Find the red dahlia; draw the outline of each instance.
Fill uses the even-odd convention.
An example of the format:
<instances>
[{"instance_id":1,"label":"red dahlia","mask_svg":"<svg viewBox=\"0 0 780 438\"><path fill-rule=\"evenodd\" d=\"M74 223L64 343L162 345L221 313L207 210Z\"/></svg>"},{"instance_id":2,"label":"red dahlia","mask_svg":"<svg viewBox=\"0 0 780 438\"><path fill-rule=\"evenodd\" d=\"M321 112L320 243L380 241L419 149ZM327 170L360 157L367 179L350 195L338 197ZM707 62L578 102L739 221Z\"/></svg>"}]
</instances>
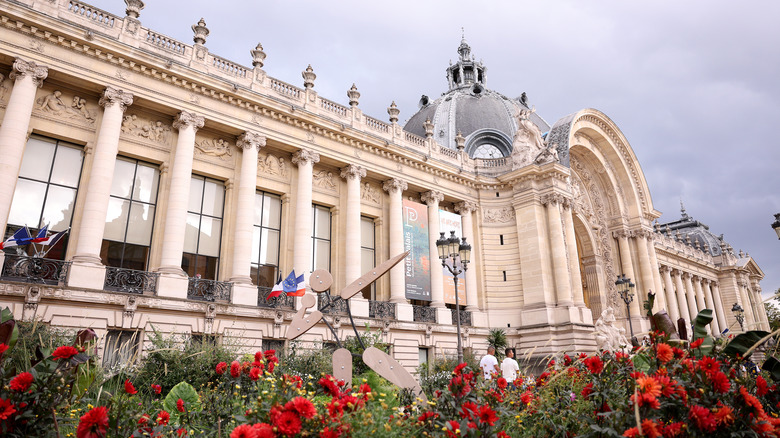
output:
<instances>
[{"instance_id":1,"label":"red dahlia","mask_svg":"<svg viewBox=\"0 0 780 438\"><path fill-rule=\"evenodd\" d=\"M32 374L28 372L23 372L14 377L10 382L10 386L11 390L19 392L23 392L28 390L34 380L34 378Z\"/></svg>"},{"instance_id":2,"label":"red dahlia","mask_svg":"<svg viewBox=\"0 0 780 438\"><path fill-rule=\"evenodd\" d=\"M299 417L295 412L289 411L284 411L274 419L274 423L280 433L289 436L293 436L300 432L301 428L301 421Z\"/></svg>"},{"instance_id":3,"label":"red dahlia","mask_svg":"<svg viewBox=\"0 0 780 438\"><path fill-rule=\"evenodd\" d=\"M220 375L224 374L227 369L227 365L226 362L221 362L216 365L216 370L215 370L218 375Z\"/></svg>"},{"instance_id":4,"label":"red dahlia","mask_svg":"<svg viewBox=\"0 0 780 438\"><path fill-rule=\"evenodd\" d=\"M61 346L54 350L53 355L52 353L53 358L60 360L65 359L69 359L80 352L74 347L70 346Z\"/></svg>"},{"instance_id":5,"label":"red dahlia","mask_svg":"<svg viewBox=\"0 0 780 438\"><path fill-rule=\"evenodd\" d=\"M78 425L76 434L77 438L102 438L106 437L109 420L108 415L108 409L104 406L100 406L92 409L82 416Z\"/></svg>"},{"instance_id":6,"label":"red dahlia","mask_svg":"<svg viewBox=\"0 0 780 438\"><path fill-rule=\"evenodd\" d=\"M16 412L13 404L8 400L0 399L0 420L6 420Z\"/></svg>"},{"instance_id":7,"label":"red dahlia","mask_svg":"<svg viewBox=\"0 0 780 438\"><path fill-rule=\"evenodd\" d=\"M256 438L257 434L256 430L249 424L245 424L238 426L234 429L230 435L230 438Z\"/></svg>"},{"instance_id":8,"label":"red dahlia","mask_svg":"<svg viewBox=\"0 0 780 438\"><path fill-rule=\"evenodd\" d=\"M124 383L124 388L126 393L133 395L137 393L137 390L129 380L128 378Z\"/></svg>"}]
</instances>

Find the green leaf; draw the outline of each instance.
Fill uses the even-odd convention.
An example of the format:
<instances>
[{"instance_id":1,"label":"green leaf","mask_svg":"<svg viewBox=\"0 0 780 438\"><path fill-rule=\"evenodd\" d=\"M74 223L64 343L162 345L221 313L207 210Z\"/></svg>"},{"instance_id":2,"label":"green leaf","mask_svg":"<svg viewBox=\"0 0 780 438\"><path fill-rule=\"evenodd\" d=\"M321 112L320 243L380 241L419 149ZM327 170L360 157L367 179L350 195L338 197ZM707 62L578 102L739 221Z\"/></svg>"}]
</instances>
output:
<instances>
[{"instance_id":1,"label":"green leaf","mask_svg":"<svg viewBox=\"0 0 780 438\"><path fill-rule=\"evenodd\" d=\"M780 381L780 362L776 358L769 356L765 361L762 367L762 369L769 372L772 379L776 382Z\"/></svg>"},{"instance_id":2,"label":"green leaf","mask_svg":"<svg viewBox=\"0 0 780 438\"><path fill-rule=\"evenodd\" d=\"M763 338L769 335L769 333L764 331L750 331L738 335L724 348L723 353L732 357L736 357L737 355L744 356L746 352Z\"/></svg>"},{"instance_id":3,"label":"green leaf","mask_svg":"<svg viewBox=\"0 0 780 438\"><path fill-rule=\"evenodd\" d=\"M710 354L714 347L714 340L707 332L707 326L713 321L713 311L710 309L703 309L698 314L694 320L693 335L692 341L699 339L703 339L703 343L695 353L697 357L701 357Z\"/></svg>"},{"instance_id":4,"label":"green leaf","mask_svg":"<svg viewBox=\"0 0 780 438\"><path fill-rule=\"evenodd\" d=\"M651 368L651 359L646 353L640 353L633 356L632 359L635 369L647 373Z\"/></svg>"},{"instance_id":5,"label":"green leaf","mask_svg":"<svg viewBox=\"0 0 780 438\"><path fill-rule=\"evenodd\" d=\"M181 382L174 386L165 398L164 403L165 410L174 415L179 415L180 413L177 408L177 403L178 399L182 399L184 401L187 411L192 412L201 410L198 393L193 386L185 382Z\"/></svg>"}]
</instances>

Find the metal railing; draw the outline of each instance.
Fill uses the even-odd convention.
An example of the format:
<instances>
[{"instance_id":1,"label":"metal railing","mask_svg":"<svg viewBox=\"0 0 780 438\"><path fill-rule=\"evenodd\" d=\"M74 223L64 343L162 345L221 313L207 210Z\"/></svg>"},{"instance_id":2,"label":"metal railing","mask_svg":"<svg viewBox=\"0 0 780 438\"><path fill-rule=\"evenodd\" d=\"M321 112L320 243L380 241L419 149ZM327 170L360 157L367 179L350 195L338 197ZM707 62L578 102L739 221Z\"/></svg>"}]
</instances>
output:
<instances>
[{"instance_id":1,"label":"metal railing","mask_svg":"<svg viewBox=\"0 0 780 438\"><path fill-rule=\"evenodd\" d=\"M272 287L266 287L258 286L258 299L257 306L261 307L283 309L295 309L295 297L291 296L287 296L283 291L280 296L269 299L268 296L272 291Z\"/></svg>"},{"instance_id":2,"label":"metal railing","mask_svg":"<svg viewBox=\"0 0 780 438\"><path fill-rule=\"evenodd\" d=\"M16 255L6 254L0 278L4 280L31 283L37 283L53 285L66 285L68 272L71 262L67 261Z\"/></svg>"},{"instance_id":3,"label":"metal railing","mask_svg":"<svg viewBox=\"0 0 780 438\"><path fill-rule=\"evenodd\" d=\"M413 320L417 322L429 322L436 323L436 308L432 307L426 306L413 305Z\"/></svg>"},{"instance_id":4,"label":"metal railing","mask_svg":"<svg viewBox=\"0 0 780 438\"><path fill-rule=\"evenodd\" d=\"M373 318L382 319L396 319L396 304L391 302L369 300L369 317Z\"/></svg>"},{"instance_id":5,"label":"metal railing","mask_svg":"<svg viewBox=\"0 0 780 438\"><path fill-rule=\"evenodd\" d=\"M463 326L472 326L471 317L471 312L464 310L460 310L460 324ZM456 325L458 311L455 309L450 309L452 314L452 323Z\"/></svg>"},{"instance_id":6,"label":"metal railing","mask_svg":"<svg viewBox=\"0 0 780 438\"><path fill-rule=\"evenodd\" d=\"M189 280L187 294L187 299L206 301L215 301L217 300L230 302L232 290L232 283L228 282L223 282L190 277Z\"/></svg>"},{"instance_id":7,"label":"metal railing","mask_svg":"<svg viewBox=\"0 0 780 438\"><path fill-rule=\"evenodd\" d=\"M333 297L328 298L328 296L324 294L320 294L318 302L318 309L324 313L333 314L346 314L348 313L346 301L339 296ZM327 305L329 301L332 305L328 306Z\"/></svg>"},{"instance_id":8,"label":"metal railing","mask_svg":"<svg viewBox=\"0 0 780 438\"><path fill-rule=\"evenodd\" d=\"M156 296L159 276L161 274L157 273L114 267L106 267L106 277L104 283L104 290L140 294L148 292Z\"/></svg>"}]
</instances>

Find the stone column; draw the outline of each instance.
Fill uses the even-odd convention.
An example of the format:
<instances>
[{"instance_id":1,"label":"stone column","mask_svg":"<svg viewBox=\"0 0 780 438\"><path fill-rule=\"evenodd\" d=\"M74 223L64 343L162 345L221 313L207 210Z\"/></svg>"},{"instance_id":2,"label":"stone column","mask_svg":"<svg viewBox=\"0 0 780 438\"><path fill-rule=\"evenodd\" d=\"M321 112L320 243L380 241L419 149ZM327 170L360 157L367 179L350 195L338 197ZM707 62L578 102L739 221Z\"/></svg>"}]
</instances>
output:
<instances>
[{"instance_id":1,"label":"stone column","mask_svg":"<svg viewBox=\"0 0 780 438\"><path fill-rule=\"evenodd\" d=\"M345 226L346 230L345 235L345 266L346 284L348 285L358 278L364 273L361 270L361 209L360 186L361 178L366 177L366 170L362 167L351 164L341 169L340 176L346 180L347 188L347 192Z\"/></svg>"},{"instance_id":2,"label":"stone column","mask_svg":"<svg viewBox=\"0 0 780 438\"><path fill-rule=\"evenodd\" d=\"M574 304L579 307L585 306L579 255L577 248L576 237L572 214L572 205L570 200L565 200L562 205L563 207L563 217L564 229L566 236L566 246L568 257L569 267L571 274L571 285Z\"/></svg>"},{"instance_id":3,"label":"stone column","mask_svg":"<svg viewBox=\"0 0 780 438\"><path fill-rule=\"evenodd\" d=\"M106 221L106 217L115 167L122 121L125 110L133 101L133 95L122 90L107 87L99 101L100 106L104 107L103 115L95 146L90 173L79 231L76 252L73 258L74 263L81 263L102 266L100 253Z\"/></svg>"},{"instance_id":4,"label":"stone column","mask_svg":"<svg viewBox=\"0 0 780 438\"><path fill-rule=\"evenodd\" d=\"M312 150L302 149L293 154L292 161L298 168L298 175L295 214L294 237L294 253L293 262L296 275L304 274L307 283L311 269L312 259L312 197L313 165L320 161L320 155Z\"/></svg>"},{"instance_id":5,"label":"stone column","mask_svg":"<svg viewBox=\"0 0 780 438\"><path fill-rule=\"evenodd\" d=\"M744 310L745 314L745 330L751 330L755 329L755 325L757 320L754 312L753 305L750 295L750 292L747 287L747 282L742 279L738 280L739 288L742 299L742 306Z\"/></svg>"},{"instance_id":6,"label":"stone column","mask_svg":"<svg viewBox=\"0 0 780 438\"><path fill-rule=\"evenodd\" d=\"M402 180L393 178L384 182L383 189L388 192L390 198L389 207L389 256L393 257L404 252L403 229L402 192L408 188L407 183ZM406 303L405 292L405 279L403 261L390 270L390 302L399 303Z\"/></svg>"},{"instance_id":7,"label":"stone column","mask_svg":"<svg viewBox=\"0 0 780 438\"><path fill-rule=\"evenodd\" d=\"M715 315L718 321L719 334L728 327L728 322L726 318L721 298L717 289L717 283L710 280L705 280L705 291L706 295L711 297L714 305Z\"/></svg>"},{"instance_id":8,"label":"stone column","mask_svg":"<svg viewBox=\"0 0 780 438\"><path fill-rule=\"evenodd\" d=\"M443 193L436 191L427 191L422 194L421 199L428 207L429 247L429 252L431 272L431 307L441 308L445 307L443 285L444 280L443 269L438 254L436 243L440 236L439 217L439 204L444 198ZM450 233L444 229L445 237L449 237Z\"/></svg>"},{"instance_id":9,"label":"stone column","mask_svg":"<svg viewBox=\"0 0 780 438\"><path fill-rule=\"evenodd\" d=\"M664 287L664 282L660 270L660 266L658 261L654 243L655 233L651 232L647 234L648 250L650 257L650 262L652 269L653 276L657 292L656 301L660 295L666 298L661 292ZM668 300L664 299L663 303L659 302L656 308L660 309L664 307L670 307Z\"/></svg>"},{"instance_id":10,"label":"stone column","mask_svg":"<svg viewBox=\"0 0 780 438\"><path fill-rule=\"evenodd\" d=\"M688 322L692 322L698 314L699 310L696 302L695 293L692 283L692 273L684 272L682 276L685 284L685 289L691 320Z\"/></svg>"},{"instance_id":11,"label":"stone column","mask_svg":"<svg viewBox=\"0 0 780 438\"><path fill-rule=\"evenodd\" d=\"M676 287L676 292L680 314L680 317L684 319L687 323L691 323L691 318L689 306L686 300L687 295L683 284L682 277L682 272L678 270L674 270L674 275Z\"/></svg>"},{"instance_id":12,"label":"stone column","mask_svg":"<svg viewBox=\"0 0 780 438\"><path fill-rule=\"evenodd\" d=\"M704 297L706 308L711 309L713 313L713 320L711 323L712 333L717 336L720 332L720 327L718 319L717 312L715 308L713 298L710 290L706 286L708 280L700 278L696 284L697 294L701 293ZM702 282L705 282L705 287L702 287Z\"/></svg>"},{"instance_id":13,"label":"stone column","mask_svg":"<svg viewBox=\"0 0 780 438\"><path fill-rule=\"evenodd\" d=\"M692 279L695 295L696 295L697 307L699 311L703 310L707 308L714 310L712 307L708 307L706 303L703 291L701 287L701 283L702 279L695 275Z\"/></svg>"},{"instance_id":14,"label":"stone column","mask_svg":"<svg viewBox=\"0 0 780 438\"><path fill-rule=\"evenodd\" d=\"M637 297L642 297L643 303L647 298L648 294L651 289L655 288L653 273L653 270L657 270L657 266L654 267L651 263L649 255L647 240L645 236L648 232L644 230L641 230L636 233L634 238L636 244L639 262L642 290L637 290ZM659 301L663 300L663 294L656 294L656 300ZM658 303L660 309L661 302ZM644 314L644 309L642 311Z\"/></svg>"},{"instance_id":15,"label":"stone column","mask_svg":"<svg viewBox=\"0 0 780 438\"><path fill-rule=\"evenodd\" d=\"M547 226L549 231L552 263L555 286L557 305L569 307L573 305L573 297L571 287L571 279L569 269L564 237L562 219L559 207L563 199L561 195L554 194L541 197L541 203L546 206L547 218Z\"/></svg>"},{"instance_id":16,"label":"stone column","mask_svg":"<svg viewBox=\"0 0 780 438\"><path fill-rule=\"evenodd\" d=\"M479 312L478 293L477 272L474 268L479 265L477 248L475 244L472 215L477 209L477 204L472 202L464 201L455 205L455 211L461 214L463 234L467 241L472 247L470 268L466 273L466 310L472 312Z\"/></svg>"},{"instance_id":17,"label":"stone column","mask_svg":"<svg viewBox=\"0 0 780 438\"><path fill-rule=\"evenodd\" d=\"M670 272L672 270L667 266L661 266L660 271L664 279L666 294L666 300L668 307L668 312L670 317L675 323L680 317L677 298L675 292Z\"/></svg>"},{"instance_id":18,"label":"stone column","mask_svg":"<svg viewBox=\"0 0 780 438\"><path fill-rule=\"evenodd\" d=\"M5 231L25 148L30 119L35 101L36 89L41 86L48 73L47 67L37 65L35 62L16 58L9 77L15 82L12 89L0 128L0 233Z\"/></svg>"},{"instance_id":19,"label":"stone column","mask_svg":"<svg viewBox=\"0 0 780 438\"><path fill-rule=\"evenodd\" d=\"M620 260L623 275L624 275L634 281L637 279L633 270L633 264L631 256L631 252L628 239L629 235L625 230L614 233L618 240ZM633 300L630 304L630 311L633 318L640 319L642 315L641 296L636 289L634 292L635 296Z\"/></svg>"},{"instance_id":20,"label":"stone column","mask_svg":"<svg viewBox=\"0 0 780 438\"><path fill-rule=\"evenodd\" d=\"M159 271L165 275L184 277L185 274L181 268L189 194L192 175L192 166L196 133L205 123L204 117L190 112L182 111L176 117L173 123L173 127L178 130L178 137L170 173L170 183L167 207L165 213L165 221L161 259Z\"/></svg>"},{"instance_id":21,"label":"stone column","mask_svg":"<svg viewBox=\"0 0 780 438\"><path fill-rule=\"evenodd\" d=\"M252 252L258 249L252 247L255 198L257 185L257 166L259 149L266 145L266 137L255 132L246 131L238 138L237 146L242 149L241 166L237 195L237 206L235 214L235 226L233 244L232 271L230 281L239 284L252 285L251 268Z\"/></svg>"}]
</instances>

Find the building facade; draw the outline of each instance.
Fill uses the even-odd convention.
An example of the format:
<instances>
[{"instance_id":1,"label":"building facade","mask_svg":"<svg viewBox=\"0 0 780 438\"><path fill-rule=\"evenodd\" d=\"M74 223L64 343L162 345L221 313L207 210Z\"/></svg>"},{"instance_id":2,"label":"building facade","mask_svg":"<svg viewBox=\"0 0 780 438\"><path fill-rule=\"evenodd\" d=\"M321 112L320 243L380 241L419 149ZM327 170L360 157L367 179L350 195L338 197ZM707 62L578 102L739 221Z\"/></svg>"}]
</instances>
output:
<instances>
[{"instance_id":1,"label":"building facade","mask_svg":"<svg viewBox=\"0 0 780 438\"><path fill-rule=\"evenodd\" d=\"M460 291L463 346L482 352L490 328L505 328L511 345L533 357L595 349L594 320L611 306L620 324L644 333L650 326L641 309L650 291L656 292L655 309L688 321L704 308L714 309L713 333L741 330L730 308L738 303L745 311L744 329L769 328L760 297L761 270L756 263L684 213L679 221L660 224L640 165L626 138L606 115L592 108L579 111L549 124L532 109L525 94L515 100L487 88L487 67L475 61L465 39L458 48L459 61L446 69L448 91L434 101L422 96L419 111L402 127L395 103L388 106L388 123L362 113L358 88L347 89L348 106L317 95L312 66L302 72L303 88L270 77L263 68L266 56L261 45L251 50L252 68L209 53L205 21L193 25L193 45L178 41L141 25L141 0L128 0L125 18L73 0L0 1L0 220L7 237L26 225L34 235L45 225L50 232L70 229L68 236L43 257L42 246L5 250L0 277L0 304L11 307L17 317L69 328L91 327L101 335L104 359L111 364L142 350L150 330L196 337L230 338L250 349L280 346L299 301L290 296L268 300L271 287L291 270L306 275L318 268L332 272L334 294L384 260L412 248L412 256L349 302L356 326L378 329L397 360L411 369L434 355L454 355L457 342L453 282L439 269L435 240L451 228L473 245L471 261ZM352 330L342 304L326 308L325 317L342 341ZM627 313L614 283L621 274L634 280L636 296ZM330 344L337 340L323 322L303 338L307 342Z\"/></svg>"}]
</instances>

